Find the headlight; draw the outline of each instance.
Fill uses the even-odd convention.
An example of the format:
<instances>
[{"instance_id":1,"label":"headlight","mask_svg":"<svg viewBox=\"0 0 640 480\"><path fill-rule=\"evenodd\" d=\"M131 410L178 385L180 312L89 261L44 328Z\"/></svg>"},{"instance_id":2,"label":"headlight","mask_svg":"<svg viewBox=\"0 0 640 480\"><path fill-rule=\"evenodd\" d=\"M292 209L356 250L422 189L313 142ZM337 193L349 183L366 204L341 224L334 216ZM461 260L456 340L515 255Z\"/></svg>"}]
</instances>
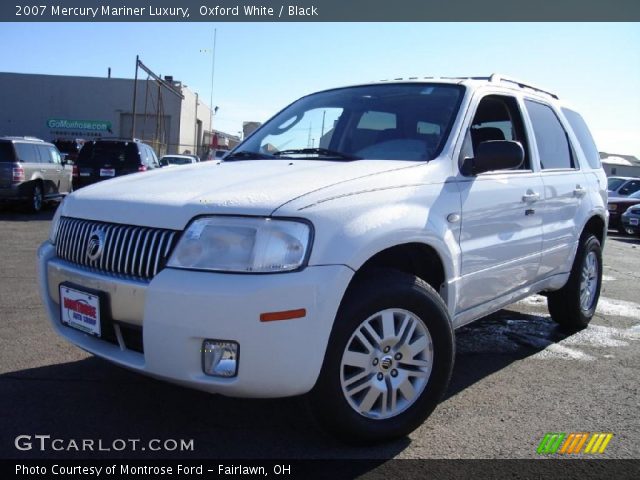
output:
<instances>
[{"instance_id":1,"label":"headlight","mask_svg":"<svg viewBox=\"0 0 640 480\"><path fill-rule=\"evenodd\" d=\"M59 225L62 212L62 201L58 206L55 213L50 226L49 239L50 242L55 245Z\"/></svg>"},{"instance_id":2,"label":"headlight","mask_svg":"<svg viewBox=\"0 0 640 480\"><path fill-rule=\"evenodd\" d=\"M182 236L168 262L168 267L231 272L264 273L296 270L306 261L310 247L311 237L311 226L301 221L251 217L229 217L221 216L200 218L192 222Z\"/></svg>"}]
</instances>

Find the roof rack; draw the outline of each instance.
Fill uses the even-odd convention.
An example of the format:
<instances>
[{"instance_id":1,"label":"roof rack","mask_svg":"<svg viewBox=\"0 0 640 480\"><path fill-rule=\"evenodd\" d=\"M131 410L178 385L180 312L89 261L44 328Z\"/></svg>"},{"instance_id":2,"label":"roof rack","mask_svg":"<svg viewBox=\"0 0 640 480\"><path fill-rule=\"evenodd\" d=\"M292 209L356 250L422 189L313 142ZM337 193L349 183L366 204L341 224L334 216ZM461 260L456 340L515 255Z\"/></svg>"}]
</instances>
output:
<instances>
[{"instance_id":1,"label":"roof rack","mask_svg":"<svg viewBox=\"0 0 640 480\"><path fill-rule=\"evenodd\" d=\"M513 78L494 73L488 77L484 76L458 76L436 77L416 77L388 79L378 80L381 82L410 80L416 80L422 78L428 80L432 79L436 80L440 79L445 80L485 80L493 83L504 82L512 83L522 88L527 88L531 90L549 95L555 99L559 99L559 96L549 91L532 85Z\"/></svg>"},{"instance_id":2,"label":"roof rack","mask_svg":"<svg viewBox=\"0 0 640 480\"><path fill-rule=\"evenodd\" d=\"M41 142L45 143L45 141L44 140L37 137L31 136L4 136L3 139L16 140L24 140Z\"/></svg>"},{"instance_id":3,"label":"roof rack","mask_svg":"<svg viewBox=\"0 0 640 480\"><path fill-rule=\"evenodd\" d=\"M551 92L518 80L495 73L487 79L491 82L506 82L514 84L522 88L526 88L549 95L556 99L560 98L557 95Z\"/></svg>"},{"instance_id":4,"label":"roof rack","mask_svg":"<svg viewBox=\"0 0 640 480\"><path fill-rule=\"evenodd\" d=\"M142 140L134 137L135 138L129 137L109 136L105 136L103 137L98 137L94 139L90 140L91 141L105 140L110 141L119 141L138 142L142 142Z\"/></svg>"}]
</instances>

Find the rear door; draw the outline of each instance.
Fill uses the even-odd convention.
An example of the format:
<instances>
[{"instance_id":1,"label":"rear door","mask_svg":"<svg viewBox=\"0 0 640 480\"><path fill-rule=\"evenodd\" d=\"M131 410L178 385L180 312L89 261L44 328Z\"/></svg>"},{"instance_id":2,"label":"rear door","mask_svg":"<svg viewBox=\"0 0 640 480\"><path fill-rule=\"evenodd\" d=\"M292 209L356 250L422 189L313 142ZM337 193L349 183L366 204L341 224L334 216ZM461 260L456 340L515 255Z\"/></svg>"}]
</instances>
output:
<instances>
[{"instance_id":1,"label":"rear door","mask_svg":"<svg viewBox=\"0 0 640 480\"><path fill-rule=\"evenodd\" d=\"M36 145L39 154L41 171L45 172L46 176L47 184L45 195L55 196L61 193L65 193L69 191L69 183L68 172L65 172L58 150L54 147L50 145L42 144L44 145Z\"/></svg>"},{"instance_id":2,"label":"rear door","mask_svg":"<svg viewBox=\"0 0 640 480\"><path fill-rule=\"evenodd\" d=\"M550 105L537 99L525 99L525 104L535 140L536 152L539 160L544 191L543 207L541 211L543 223L543 239L540 277L567 272L571 269L574 249L579 238L585 210L588 210L587 199L587 180L582 172L575 152L570 143L568 135L558 116Z\"/></svg>"},{"instance_id":3,"label":"rear door","mask_svg":"<svg viewBox=\"0 0 640 480\"><path fill-rule=\"evenodd\" d=\"M30 143L15 142L14 147L18 158L24 171L25 180L28 181L36 179L42 180L43 184L43 195L48 195L55 190L56 177L56 173L49 167L48 163L43 163L36 144Z\"/></svg>"}]
</instances>

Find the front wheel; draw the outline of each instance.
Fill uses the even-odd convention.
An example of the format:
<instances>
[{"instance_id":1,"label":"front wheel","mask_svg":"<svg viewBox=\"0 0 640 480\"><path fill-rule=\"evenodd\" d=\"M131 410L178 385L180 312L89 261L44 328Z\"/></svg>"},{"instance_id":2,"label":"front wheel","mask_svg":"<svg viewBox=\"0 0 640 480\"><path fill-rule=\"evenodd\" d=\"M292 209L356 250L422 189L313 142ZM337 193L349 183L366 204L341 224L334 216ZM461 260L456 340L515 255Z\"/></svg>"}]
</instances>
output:
<instances>
[{"instance_id":1,"label":"front wheel","mask_svg":"<svg viewBox=\"0 0 640 480\"><path fill-rule=\"evenodd\" d=\"M441 297L426 283L417 277L393 270L380 270L359 281L349 289L338 312L319 379L309 396L310 405L322 427L343 440L355 443L373 443L403 436L417 428L434 409L448 386L454 360L454 338L448 311Z\"/></svg>"},{"instance_id":2,"label":"front wheel","mask_svg":"<svg viewBox=\"0 0 640 480\"><path fill-rule=\"evenodd\" d=\"M595 313L600 294L602 279L602 254L600 242L594 235L587 235L581 239L567 284L562 289L548 293L548 306L552 319L569 330L579 330L587 327Z\"/></svg>"},{"instance_id":3,"label":"front wheel","mask_svg":"<svg viewBox=\"0 0 640 480\"><path fill-rule=\"evenodd\" d=\"M618 232L623 235L632 235L636 232L631 228L626 226L621 222L619 226L618 227Z\"/></svg>"}]
</instances>

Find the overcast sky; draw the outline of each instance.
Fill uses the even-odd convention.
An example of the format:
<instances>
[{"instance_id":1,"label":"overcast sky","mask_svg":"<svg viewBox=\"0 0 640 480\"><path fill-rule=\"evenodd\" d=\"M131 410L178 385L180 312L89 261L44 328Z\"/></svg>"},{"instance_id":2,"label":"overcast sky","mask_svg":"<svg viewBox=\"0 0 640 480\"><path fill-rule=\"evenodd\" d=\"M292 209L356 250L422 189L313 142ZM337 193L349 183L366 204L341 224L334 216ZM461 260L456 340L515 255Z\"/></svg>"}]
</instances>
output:
<instances>
[{"instance_id":1,"label":"overcast sky","mask_svg":"<svg viewBox=\"0 0 640 480\"><path fill-rule=\"evenodd\" d=\"M106 76L109 66L114 77L133 77L136 53L154 71L182 81L209 103L210 94L213 29L217 29L213 104L220 107L213 127L236 135L245 120L263 121L300 96L320 89L381 79L414 76L452 76L485 75L497 72L540 85L555 92L582 113L592 130L600 151L640 156L640 23L572 23L338 23L217 23L120 23L36 24L13 23L0 25L0 71L65 75Z\"/></svg>"}]
</instances>

